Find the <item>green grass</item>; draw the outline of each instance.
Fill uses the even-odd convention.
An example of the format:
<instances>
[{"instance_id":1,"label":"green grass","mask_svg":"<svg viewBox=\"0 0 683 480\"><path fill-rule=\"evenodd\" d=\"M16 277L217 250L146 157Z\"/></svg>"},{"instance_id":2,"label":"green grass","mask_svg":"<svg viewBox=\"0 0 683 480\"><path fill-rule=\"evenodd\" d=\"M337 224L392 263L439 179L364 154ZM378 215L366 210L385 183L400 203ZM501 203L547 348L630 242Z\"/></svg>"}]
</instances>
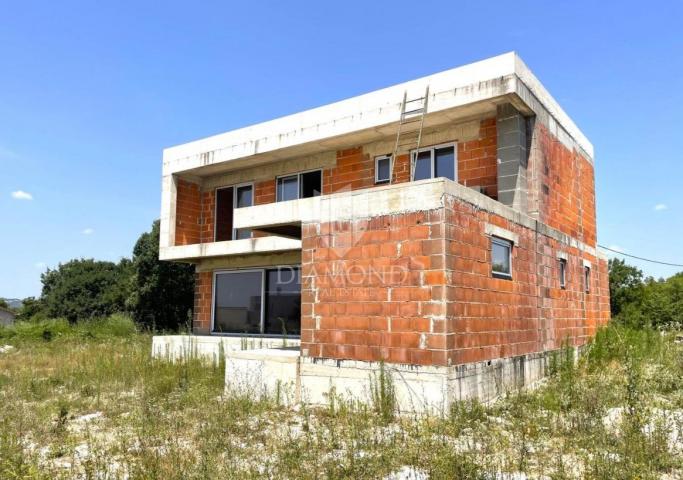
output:
<instances>
[{"instance_id":1,"label":"green grass","mask_svg":"<svg viewBox=\"0 0 683 480\"><path fill-rule=\"evenodd\" d=\"M368 384L375 397L370 405L347 402L331 392L334 401L328 408L284 408L274 399L223 395L223 365L209 366L193 358L174 364L151 358L151 336L137 331L127 316L114 317L72 325L62 321L48 321L0 329L0 345L9 344L17 348L0 355L0 479L57 478L112 478L157 479L254 478L333 479L380 478L409 466L434 478L493 478L498 473L524 472L531 477L615 479L624 478L659 478L664 474L681 475L681 453L669 447L668 437L682 425L662 420L664 413L683 412L683 354L672 338L658 333L611 327L600 332L576 365L568 351L560 352L552 363L550 378L539 389L511 394L490 406L471 401L455 404L444 416L396 415L391 378L382 372ZM619 409L620 420L607 424L603 419Z\"/></svg>"}]
</instances>

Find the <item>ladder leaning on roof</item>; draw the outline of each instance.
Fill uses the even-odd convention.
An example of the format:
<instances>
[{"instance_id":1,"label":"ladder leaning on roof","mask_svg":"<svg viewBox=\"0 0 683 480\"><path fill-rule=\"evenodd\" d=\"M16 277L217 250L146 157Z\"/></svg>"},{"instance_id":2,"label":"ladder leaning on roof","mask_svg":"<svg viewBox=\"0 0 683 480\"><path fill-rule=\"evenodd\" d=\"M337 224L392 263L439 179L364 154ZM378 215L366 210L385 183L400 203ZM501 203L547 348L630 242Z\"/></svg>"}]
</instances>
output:
<instances>
[{"instance_id":1,"label":"ladder leaning on roof","mask_svg":"<svg viewBox=\"0 0 683 480\"><path fill-rule=\"evenodd\" d=\"M421 143L424 120L428 108L429 86L427 86L423 97L407 100L407 91L405 91L401 107L401 111L395 145L391 160L391 165L390 182L394 183L394 165L399 152L418 150ZM409 176L414 170L414 164L417 155L411 155Z\"/></svg>"}]
</instances>

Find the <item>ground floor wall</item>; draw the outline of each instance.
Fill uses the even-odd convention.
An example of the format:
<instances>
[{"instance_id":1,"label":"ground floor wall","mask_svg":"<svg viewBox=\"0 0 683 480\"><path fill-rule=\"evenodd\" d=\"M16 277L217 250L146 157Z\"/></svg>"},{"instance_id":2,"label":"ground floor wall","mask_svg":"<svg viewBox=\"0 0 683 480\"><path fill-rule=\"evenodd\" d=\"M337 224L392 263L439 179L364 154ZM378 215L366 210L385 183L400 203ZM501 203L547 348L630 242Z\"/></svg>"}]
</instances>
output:
<instances>
[{"instance_id":1,"label":"ground floor wall","mask_svg":"<svg viewBox=\"0 0 683 480\"><path fill-rule=\"evenodd\" d=\"M453 366L540 353L558 349L564 344L582 346L609 317L609 297L606 259L597 257L594 246L587 245L488 199L479 203L446 194L440 207L428 210L304 225L302 244L302 320L301 351L303 357L416 365ZM491 240L494 236L512 240L512 279L496 278L492 273ZM566 283L560 286L560 261L566 262Z\"/></svg>"},{"instance_id":2,"label":"ground floor wall","mask_svg":"<svg viewBox=\"0 0 683 480\"><path fill-rule=\"evenodd\" d=\"M301 356L309 358L448 367L535 354L560 349L563 345L582 346L609 317L607 261L597 255L594 245L587 245L491 199L451 182L444 181L444 189L428 207L388 214L364 215L332 210L326 220L302 225L302 252L210 259L204 260L197 266L194 333L210 334L213 296L213 275L216 270L279 265L301 265ZM492 238L503 238L511 241L512 278L496 278L492 271ZM565 284L560 285L560 263L565 267ZM364 207L357 211L373 211Z\"/></svg>"}]
</instances>

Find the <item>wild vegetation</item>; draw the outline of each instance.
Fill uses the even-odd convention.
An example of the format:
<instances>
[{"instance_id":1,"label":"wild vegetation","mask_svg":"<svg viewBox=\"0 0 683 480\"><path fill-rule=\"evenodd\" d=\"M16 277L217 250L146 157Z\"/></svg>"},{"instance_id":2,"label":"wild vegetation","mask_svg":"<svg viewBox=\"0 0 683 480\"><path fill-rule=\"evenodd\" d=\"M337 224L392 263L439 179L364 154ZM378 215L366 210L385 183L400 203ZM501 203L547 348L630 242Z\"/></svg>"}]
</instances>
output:
<instances>
[{"instance_id":1,"label":"wild vegetation","mask_svg":"<svg viewBox=\"0 0 683 480\"><path fill-rule=\"evenodd\" d=\"M643 272L639 269L628 264L623 260L615 258L609 261L610 300L612 317L614 321L637 328L642 327L652 327L658 329L683 329L683 271L666 279L644 278Z\"/></svg>"},{"instance_id":2,"label":"wild vegetation","mask_svg":"<svg viewBox=\"0 0 683 480\"><path fill-rule=\"evenodd\" d=\"M105 319L72 323L56 320L22 323L0 330L0 345L12 345L0 352L0 478L137 478L143 479L266 478L588 478L678 478L683 472L683 351L670 334L615 325L601 331L577 364L569 350L552 361L547 382L536 390L514 393L489 406L470 401L454 405L450 410L434 416L396 414L391 377L383 373L368 380L369 404L350 403L337 396L328 408L284 407L274 399L223 394L223 365L207 365L194 358L174 363L150 358L150 335L140 332L127 316L115 315Z\"/></svg>"},{"instance_id":3,"label":"wild vegetation","mask_svg":"<svg viewBox=\"0 0 683 480\"><path fill-rule=\"evenodd\" d=\"M130 314L138 324L149 329L166 330L176 330L187 325L194 299L194 269L192 265L159 261L159 221L154 221L151 231L142 234L135 245L130 259L124 258L117 263L90 259L73 259L41 274L42 289L40 298L29 297L23 300L23 305L19 312L19 318L23 320L43 320L49 318L63 318L73 323L80 319L98 318L116 313Z\"/></svg>"}]
</instances>

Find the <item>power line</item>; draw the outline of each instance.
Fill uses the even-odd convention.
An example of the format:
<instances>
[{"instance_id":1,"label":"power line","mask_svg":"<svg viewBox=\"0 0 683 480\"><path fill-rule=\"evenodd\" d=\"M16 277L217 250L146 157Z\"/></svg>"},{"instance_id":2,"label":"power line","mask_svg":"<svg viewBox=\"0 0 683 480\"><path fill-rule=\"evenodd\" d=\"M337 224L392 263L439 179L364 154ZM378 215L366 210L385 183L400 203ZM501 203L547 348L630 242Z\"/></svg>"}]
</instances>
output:
<instances>
[{"instance_id":1,"label":"power line","mask_svg":"<svg viewBox=\"0 0 683 480\"><path fill-rule=\"evenodd\" d=\"M628 254L621 251L617 250L607 247L598 244L598 247L602 248L602 249L610 251L620 255L629 257L648 262L658 264L677 267L682 267L683 269L683 264L679 264L660 261L637 256Z\"/></svg>"}]
</instances>

